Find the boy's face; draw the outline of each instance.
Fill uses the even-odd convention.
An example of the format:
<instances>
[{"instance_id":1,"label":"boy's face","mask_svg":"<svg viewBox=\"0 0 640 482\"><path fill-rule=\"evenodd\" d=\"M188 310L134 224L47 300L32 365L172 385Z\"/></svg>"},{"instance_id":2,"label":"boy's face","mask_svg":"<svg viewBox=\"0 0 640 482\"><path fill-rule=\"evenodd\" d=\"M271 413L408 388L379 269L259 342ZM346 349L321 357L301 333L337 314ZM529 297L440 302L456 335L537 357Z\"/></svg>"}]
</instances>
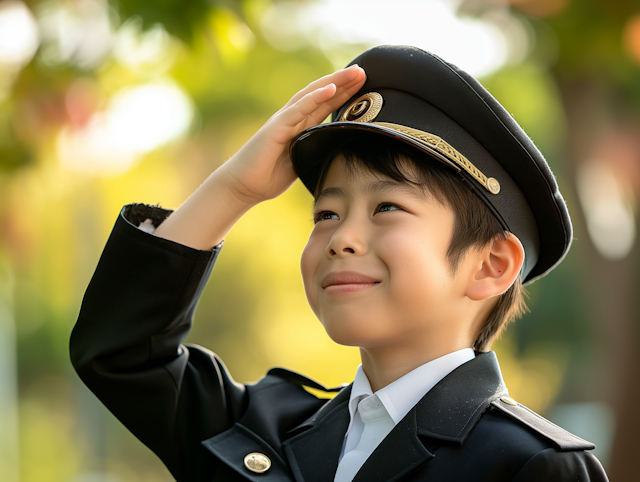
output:
<instances>
[{"instance_id":1,"label":"boy's face","mask_svg":"<svg viewBox=\"0 0 640 482\"><path fill-rule=\"evenodd\" d=\"M354 173L346 174L343 160L339 158L333 161L316 202L314 213L316 223L302 256L301 266L305 289L310 305L332 339L340 344L368 348L403 347L426 342L429 338L438 337L442 339L456 335L455 323L460 297L464 297L465 287L453 274L447 256L454 225L454 212L418 187L399 183L380 175L374 175L365 168L358 168Z\"/></svg>"}]
</instances>

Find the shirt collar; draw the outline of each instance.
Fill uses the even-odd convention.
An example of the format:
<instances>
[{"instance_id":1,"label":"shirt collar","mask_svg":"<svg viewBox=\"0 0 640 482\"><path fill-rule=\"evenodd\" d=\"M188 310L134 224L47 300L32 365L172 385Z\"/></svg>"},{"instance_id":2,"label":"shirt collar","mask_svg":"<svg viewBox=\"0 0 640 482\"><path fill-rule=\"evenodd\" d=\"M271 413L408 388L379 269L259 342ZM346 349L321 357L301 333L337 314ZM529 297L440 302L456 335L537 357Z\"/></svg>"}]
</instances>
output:
<instances>
[{"instance_id":1,"label":"shirt collar","mask_svg":"<svg viewBox=\"0 0 640 482\"><path fill-rule=\"evenodd\" d=\"M352 426L354 421L354 417L357 409L358 403L364 398L373 395L370 383L361 365L360 365L357 370L355 378L352 387L349 403L350 423L346 433L348 433Z\"/></svg>"},{"instance_id":2,"label":"shirt collar","mask_svg":"<svg viewBox=\"0 0 640 482\"><path fill-rule=\"evenodd\" d=\"M376 393L396 425L415 406L417 402L441 380L451 372L463 364L475 358L475 354L472 348L466 348L445 355L420 366L387 386L377 391ZM359 401L363 398L373 395L370 383L361 365L359 365L353 384L349 402L350 422L348 432L353 424L354 417Z\"/></svg>"}]
</instances>

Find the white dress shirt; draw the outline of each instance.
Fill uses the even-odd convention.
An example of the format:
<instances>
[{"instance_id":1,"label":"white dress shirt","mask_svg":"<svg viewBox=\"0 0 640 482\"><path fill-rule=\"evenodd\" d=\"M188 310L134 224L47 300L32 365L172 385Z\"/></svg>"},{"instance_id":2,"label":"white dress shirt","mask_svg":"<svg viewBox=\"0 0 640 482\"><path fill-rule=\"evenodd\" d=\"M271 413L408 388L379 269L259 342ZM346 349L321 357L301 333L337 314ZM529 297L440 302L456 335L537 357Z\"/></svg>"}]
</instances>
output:
<instances>
[{"instance_id":1,"label":"white dress shirt","mask_svg":"<svg viewBox=\"0 0 640 482\"><path fill-rule=\"evenodd\" d=\"M154 233L156 228L150 218L147 218L146 220L142 222L138 225L138 229L139 229L147 233L152 234Z\"/></svg>"},{"instance_id":2,"label":"white dress shirt","mask_svg":"<svg viewBox=\"0 0 640 482\"><path fill-rule=\"evenodd\" d=\"M456 368L476 357L472 348L465 348L433 360L417 368L385 387L373 393L368 379L360 364L353 384L349 402L350 423L346 432L339 464L334 482L351 482L356 474L377 446L420 400L428 392L441 380Z\"/></svg>"}]
</instances>

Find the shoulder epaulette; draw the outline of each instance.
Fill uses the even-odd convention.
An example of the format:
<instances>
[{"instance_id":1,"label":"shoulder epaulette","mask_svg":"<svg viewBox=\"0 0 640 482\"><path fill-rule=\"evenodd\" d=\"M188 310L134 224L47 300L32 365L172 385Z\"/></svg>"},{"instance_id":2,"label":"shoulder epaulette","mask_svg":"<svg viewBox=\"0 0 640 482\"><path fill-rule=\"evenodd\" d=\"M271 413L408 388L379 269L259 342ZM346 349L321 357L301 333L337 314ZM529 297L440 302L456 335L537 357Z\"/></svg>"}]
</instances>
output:
<instances>
[{"instance_id":1,"label":"shoulder epaulette","mask_svg":"<svg viewBox=\"0 0 640 482\"><path fill-rule=\"evenodd\" d=\"M328 388L318 382L300 374L283 368L273 368L268 371L267 375L271 375L276 376L294 384L320 390L329 393L339 392L345 388L348 384L345 384L341 386Z\"/></svg>"},{"instance_id":2,"label":"shoulder epaulette","mask_svg":"<svg viewBox=\"0 0 640 482\"><path fill-rule=\"evenodd\" d=\"M510 417L518 421L558 445L561 451L587 450L591 450L595 448L594 444L574 435L539 415L523 405L508 397L500 397L492 402L491 405Z\"/></svg>"}]
</instances>

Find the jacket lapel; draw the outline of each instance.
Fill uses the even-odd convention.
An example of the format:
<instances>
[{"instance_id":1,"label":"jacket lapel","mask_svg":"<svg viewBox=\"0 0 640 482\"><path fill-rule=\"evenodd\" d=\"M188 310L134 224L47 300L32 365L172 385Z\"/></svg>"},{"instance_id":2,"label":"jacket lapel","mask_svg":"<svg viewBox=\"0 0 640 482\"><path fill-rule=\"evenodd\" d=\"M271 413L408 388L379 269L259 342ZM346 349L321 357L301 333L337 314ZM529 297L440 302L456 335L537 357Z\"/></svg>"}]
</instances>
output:
<instances>
[{"instance_id":1,"label":"jacket lapel","mask_svg":"<svg viewBox=\"0 0 640 482\"><path fill-rule=\"evenodd\" d=\"M508 394L495 353L478 353L476 358L458 367L429 391L379 445L356 475L353 482L394 482L419 468L435 456L427 447L433 449L445 443L463 444L478 420L493 400ZM351 390L349 386L326 404L312 417L289 433L290 438L282 444L296 482L329 482L334 478L343 441L349 422L348 402Z\"/></svg>"},{"instance_id":2,"label":"jacket lapel","mask_svg":"<svg viewBox=\"0 0 640 482\"><path fill-rule=\"evenodd\" d=\"M434 456L425 448L418 436L418 431L416 411L412 409L398 424L380 444L368 459L354 478L352 482L397 481L420 466Z\"/></svg>"},{"instance_id":3,"label":"jacket lapel","mask_svg":"<svg viewBox=\"0 0 640 482\"><path fill-rule=\"evenodd\" d=\"M463 444L469 434L482 414L495 399L508 394L501 373L495 352L477 354L475 359L463 364L442 380L420 400L412 410L398 424L381 443L367 460L352 482L391 482L399 480L434 457L424 444L432 448L447 443ZM333 478L324 478L325 482Z\"/></svg>"},{"instance_id":4,"label":"jacket lapel","mask_svg":"<svg viewBox=\"0 0 640 482\"><path fill-rule=\"evenodd\" d=\"M344 437L349 424L349 418L348 403L351 390L351 385L343 390L333 399L326 404L312 417L289 433L292 437L283 443L283 447L296 482L325 482L332 481L336 471Z\"/></svg>"}]
</instances>

